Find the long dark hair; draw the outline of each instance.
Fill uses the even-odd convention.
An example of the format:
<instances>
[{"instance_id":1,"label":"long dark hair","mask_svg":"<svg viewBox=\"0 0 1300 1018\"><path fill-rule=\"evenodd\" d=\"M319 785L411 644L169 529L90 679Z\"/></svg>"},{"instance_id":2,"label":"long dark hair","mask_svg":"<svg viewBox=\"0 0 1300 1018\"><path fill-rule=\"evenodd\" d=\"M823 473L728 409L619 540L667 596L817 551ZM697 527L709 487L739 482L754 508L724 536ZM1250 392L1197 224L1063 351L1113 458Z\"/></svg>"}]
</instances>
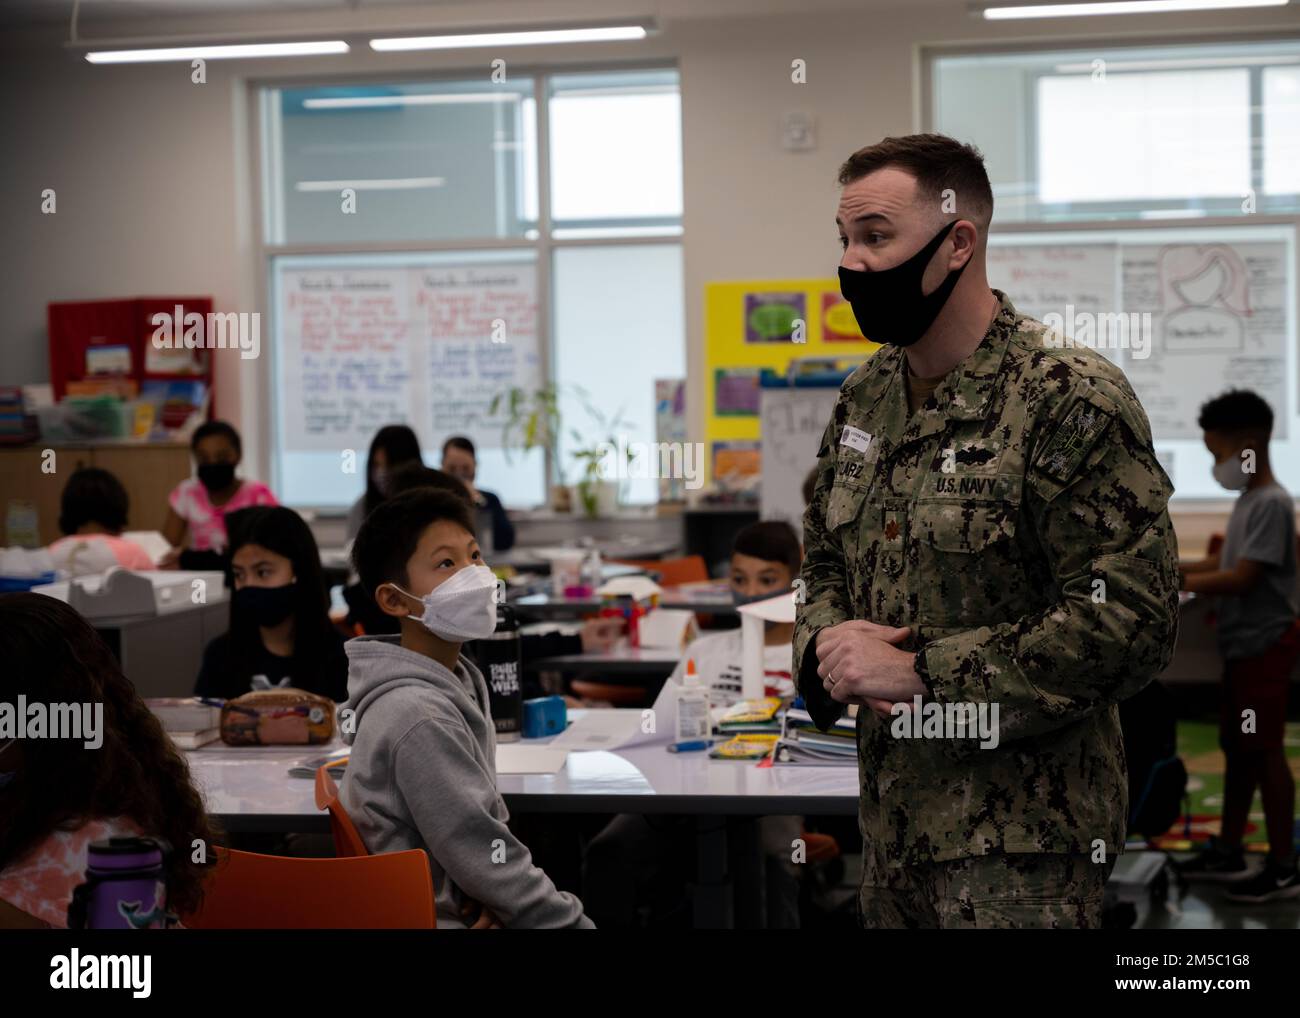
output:
<instances>
[{"instance_id":1,"label":"long dark hair","mask_svg":"<svg viewBox=\"0 0 1300 1018\"><path fill-rule=\"evenodd\" d=\"M59 827L97 819L128 818L146 834L167 840L173 850L165 858L164 875L169 910L181 914L192 912L202 900L203 866L191 862L195 838L201 840L211 861L216 831L190 778L187 765L97 632L69 605L41 594L19 593L0 596L0 700L16 704L19 695L44 704L103 703L102 745L97 749L87 749L79 739L24 739L21 743L21 766L13 779L0 792L0 870L23 857Z\"/></svg>"},{"instance_id":2,"label":"long dark hair","mask_svg":"<svg viewBox=\"0 0 1300 1018\"><path fill-rule=\"evenodd\" d=\"M307 523L294 510L281 506L257 506L236 511L226 516L230 562L242 546L256 544L291 560L295 579L294 674L327 674L326 653L338 644L329 617L329 597L324 582L317 545ZM238 611L232 597L229 630L236 668L240 669L241 689L251 683L253 663L259 655L261 636L257 620Z\"/></svg>"},{"instance_id":3,"label":"long dark hair","mask_svg":"<svg viewBox=\"0 0 1300 1018\"><path fill-rule=\"evenodd\" d=\"M366 490L363 515L367 515L387 497L375 486L372 476L373 465L376 451L383 448L387 461L387 469L390 473L402 465L411 461L422 462L422 456L418 438L408 425L389 425L380 429L373 438L369 450L366 466Z\"/></svg>"}]
</instances>

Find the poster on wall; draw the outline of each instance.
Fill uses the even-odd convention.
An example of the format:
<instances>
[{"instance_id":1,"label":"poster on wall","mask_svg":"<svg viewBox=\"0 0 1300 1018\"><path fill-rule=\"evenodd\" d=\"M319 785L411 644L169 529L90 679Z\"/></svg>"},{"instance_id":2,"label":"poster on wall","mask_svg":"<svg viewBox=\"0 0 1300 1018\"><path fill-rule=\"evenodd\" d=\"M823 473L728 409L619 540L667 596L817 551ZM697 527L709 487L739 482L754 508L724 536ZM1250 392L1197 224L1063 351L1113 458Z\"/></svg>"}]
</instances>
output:
<instances>
[{"instance_id":1,"label":"poster on wall","mask_svg":"<svg viewBox=\"0 0 1300 1018\"><path fill-rule=\"evenodd\" d=\"M522 260L468 265L320 265L279 267L276 279L280 432L282 449L292 452L317 452L366 447L378 428L401 421L412 426L425 447L437 447L451 434L465 435L486 450L500 447L502 417L489 412L494 397L513 386L531 390L540 386L535 263Z\"/></svg>"},{"instance_id":2,"label":"poster on wall","mask_svg":"<svg viewBox=\"0 0 1300 1018\"><path fill-rule=\"evenodd\" d=\"M660 448L684 445L687 440L685 394L686 388L684 379L655 379L654 383L655 397L655 440L660 444ZM685 478L675 476L664 476L659 479L659 497L661 501L682 501L685 497Z\"/></svg>"},{"instance_id":3,"label":"poster on wall","mask_svg":"<svg viewBox=\"0 0 1300 1018\"><path fill-rule=\"evenodd\" d=\"M850 306L842 299L837 278L720 281L705 284L705 317L704 371L692 381L704 408L705 447L713 451L715 443L748 442L756 454L760 432L760 379L764 370L785 377L796 360L807 363L822 359L859 364L880 348L860 335ZM798 334L796 320L803 321L802 335ZM711 472L705 483L713 483ZM715 461L709 456L710 471Z\"/></svg>"},{"instance_id":4,"label":"poster on wall","mask_svg":"<svg viewBox=\"0 0 1300 1018\"><path fill-rule=\"evenodd\" d=\"M755 368L717 368L715 372L715 413L720 416L740 417L756 417L759 411L759 394L760 370Z\"/></svg>"},{"instance_id":5,"label":"poster on wall","mask_svg":"<svg viewBox=\"0 0 1300 1018\"><path fill-rule=\"evenodd\" d=\"M1252 389L1268 402L1275 413L1274 439L1286 440L1291 412L1287 374L1286 245L1282 241L1228 244L1171 244L1122 247L1122 305L1129 309L1150 309L1150 320L1133 323L1138 327L1150 326L1150 355L1140 358L1133 349L1121 364L1148 414L1153 433L1162 439L1201 439L1197 420L1202 403L1230 388Z\"/></svg>"},{"instance_id":6,"label":"poster on wall","mask_svg":"<svg viewBox=\"0 0 1300 1018\"><path fill-rule=\"evenodd\" d=\"M279 304L277 311L281 391L281 442L286 449L332 451L344 448L364 448L375 431L386 424L412 420L412 384L417 368L416 351L411 339L410 274L407 270L355 268L282 269L277 281Z\"/></svg>"},{"instance_id":7,"label":"poster on wall","mask_svg":"<svg viewBox=\"0 0 1300 1018\"><path fill-rule=\"evenodd\" d=\"M864 338L857 324L851 305L837 292L821 293L821 318L823 337L827 342L842 342L863 343Z\"/></svg>"},{"instance_id":8,"label":"poster on wall","mask_svg":"<svg viewBox=\"0 0 1300 1018\"><path fill-rule=\"evenodd\" d=\"M746 343L785 343L797 341L796 330L798 323L807 323L806 296L803 292L791 291L787 292L764 292L746 293L743 300L744 318L744 334Z\"/></svg>"},{"instance_id":9,"label":"poster on wall","mask_svg":"<svg viewBox=\"0 0 1300 1018\"><path fill-rule=\"evenodd\" d=\"M714 442L712 448L712 477L716 486L721 490L731 492L756 491L761 478L761 443L757 440L730 440Z\"/></svg>"}]
</instances>

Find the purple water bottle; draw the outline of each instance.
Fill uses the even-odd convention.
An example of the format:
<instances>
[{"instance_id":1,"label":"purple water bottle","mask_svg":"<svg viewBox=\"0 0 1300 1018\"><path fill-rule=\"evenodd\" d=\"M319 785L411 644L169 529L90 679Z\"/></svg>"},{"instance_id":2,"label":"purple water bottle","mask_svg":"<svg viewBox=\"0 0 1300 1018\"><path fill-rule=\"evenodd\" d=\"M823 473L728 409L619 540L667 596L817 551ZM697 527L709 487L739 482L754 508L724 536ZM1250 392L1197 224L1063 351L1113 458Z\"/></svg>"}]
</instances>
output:
<instances>
[{"instance_id":1,"label":"purple water bottle","mask_svg":"<svg viewBox=\"0 0 1300 1018\"><path fill-rule=\"evenodd\" d=\"M160 929L166 927L165 886L163 878L163 848L157 840L145 837L114 837L91 843L88 850L86 881L75 889L68 915L69 929Z\"/></svg>"}]
</instances>

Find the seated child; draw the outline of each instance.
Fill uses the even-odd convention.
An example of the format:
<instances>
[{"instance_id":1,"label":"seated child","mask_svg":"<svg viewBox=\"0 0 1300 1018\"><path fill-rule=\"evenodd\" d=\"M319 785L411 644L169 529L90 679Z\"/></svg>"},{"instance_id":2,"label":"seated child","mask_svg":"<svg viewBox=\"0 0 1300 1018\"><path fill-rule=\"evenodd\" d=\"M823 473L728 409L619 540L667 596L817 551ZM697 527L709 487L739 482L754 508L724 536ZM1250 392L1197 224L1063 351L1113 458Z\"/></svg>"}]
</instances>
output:
<instances>
[{"instance_id":1,"label":"seated child","mask_svg":"<svg viewBox=\"0 0 1300 1018\"><path fill-rule=\"evenodd\" d=\"M632 926L648 911L667 912L662 902L675 900L674 884L689 867L679 857L681 848L693 844L694 819L623 814L614 818L587 846L583 867L583 893L601 925ZM737 845L756 841L764 859L760 880L737 887L737 923L738 927L798 928L800 868L793 860L794 841L801 836L802 820L797 816L731 819L728 825L729 838ZM802 562L802 545L787 522L763 521L744 528L734 539L730 567L730 581L734 602L742 604L791 593ZM741 700L743 654L740 628L699 636L687 648L669 682L682 683L687 660L694 660L701 683L710 690L711 706L726 706ZM765 624L764 668L766 676L764 695L792 699L795 692L791 674L793 622ZM656 915L651 924L664 924L664 915Z\"/></svg>"},{"instance_id":2,"label":"seated child","mask_svg":"<svg viewBox=\"0 0 1300 1018\"><path fill-rule=\"evenodd\" d=\"M62 492L59 528L65 536L53 542L48 549L56 568L73 576L100 573L114 566L137 570L153 570L154 562L141 546L120 536L127 523L129 502L126 490L111 472L97 468L81 468L72 474Z\"/></svg>"},{"instance_id":3,"label":"seated child","mask_svg":"<svg viewBox=\"0 0 1300 1018\"><path fill-rule=\"evenodd\" d=\"M778 521L760 521L741 530L734 539L730 565L730 584L734 603L741 605L792 592L792 584L799 574L802 557L801 544L789 524ZM702 684L710 689L710 701L715 706L728 706L741 699L742 677L742 646L740 628L701 635L688 646L671 679L679 683L683 682L687 660L693 660ZM765 627L764 667L766 675L764 695L792 699L796 692L791 676L793 623L767 623Z\"/></svg>"},{"instance_id":4,"label":"seated child","mask_svg":"<svg viewBox=\"0 0 1300 1018\"><path fill-rule=\"evenodd\" d=\"M521 635L522 655L525 661L546 657L609 651L627 625L621 618L597 618L585 621L579 633L570 635L559 631ZM418 488L447 491L470 502L468 490L461 481L443 471L416 463L408 463L387 474L386 487L391 497ZM397 634L400 630L399 620L384 613L358 582L343 588L343 598L350 608L346 623L355 631L358 626L365 635ZM535 675L526 672L524 679L524 699L544 695Z\"/></svg>"},{"instance_id":5,"label":"seated child","mask_svg":"<svg viewBox=\"0 0 1300 1018\"><path fill-rule=\"evenodd\" d=\"M1231 391L1203 405L1199 420L1207 447L1215 458L1214 477L1228 491L1240 492L1229 517L1223 546L1216 556L1184 566L1182 588L1192 592L1218 596L1217 640L1224 663L1224 683L1220 714L1220 743L1225 755L1224 801L1221 831L1200 854L1178 867L1186 879L1228 883L1227 899L1251 904L1300 897L1300 878L1294 846L1295 784L1286 756L1284 733L1290 677L1300 650L1300 627L1296 626L1297 553L1294 500L1271 472L1268 447L1273 420L1272 408L1252 391ZM1262 871L1251 875L1242 854L1242 841L1256 788L1260 788L1270 851Z\"/></svg>"},{"instance_id":6,"label":"seated child","mask_svg":"<svg viewBox=\"0 0 1300 1018\"><path fill-rule=\"evenodd\" d=\"M346 525L346 536L349 541L354 539L365 516L389 495L397 493L389 486L394 472L406 465L423 466L418 438L408 425L386 425L376 433L370 445L366 465L366 490L349 509Z\"/></svg>"},{"instance_id":7,"label":"seated child","mask_svg":"<svg viewBox=\"0 0 1300 1018\"><path fill-rule=\"evenodd\" d=\"M14 738L0 726L0 927L65 927L73 889L84 880L89 843L115 836L148 836L167 841L174 850L163 859L167 910L182 915L199 906L204 870L192 861L192 845L196 838L206 843L210 859L214 833L182 754L173 745L97 632L70 606L44 595L25 593L0 596L0 695L0 703L13 704L24 694L29 704L92 704L103 711L94 739Z\"/></svg>"},{"instance_id":8,"label":"seated child","mask_svg":"<svg viewBox=\"0 0 1300 1018\"><path fill-rule=\"evenodd\" d=\"M211 421L198 426L191 439L191 449L196 465L196 477L181 481L169 495L170 508L162 533L173 547L160 563L161 568L176 568L180 562L182 550L188 534L189 552L207 554L208 561L194 564L209 568L222 568L215 555L225 551L227 542L225 515L239 509L259 505L276 505L278 501L267 486L259 482L238 479L236 470L242 457L242 446L239 434L231 425L222 421Z\"/></svg>"},{"instance_id":9,"label":"seated child","mask_svg":"<svg viewBox=\"0 0 1300 1018\"><path fill-rule=\"evenodd\" d=\"M232 597L229 629L206 645L194 695L205 697L233 698L255 689L290 686L341 701L347 698L347 663L343 638L329 619L329 597L323 579L317 546L309 527L297 513L285 506L259 506L228 514L231 566Z\"/></svg>"},{"instance_id":10,"label":"seated child","mask_svg":"<svg viewBox=\"0 0 1300 1018\"><path fill-rule=\"evenodd\" d=\"M352 750L339 797L371 853L422 847L430 857L439 927L462 928L479 908L508 928L592 928L579 900L558 890L507 825L508 813L496 786L495 734L484 677L462 652L464 642L489 636L495 630L495 577L481 560L466 499L448 492L419 488L385 500L367 516L353 545L353 563L362 585L384 613L400 621L400 637L360 637L347 642L349 702L340 710L340 727Z\"/></svg>"}]
</instances>

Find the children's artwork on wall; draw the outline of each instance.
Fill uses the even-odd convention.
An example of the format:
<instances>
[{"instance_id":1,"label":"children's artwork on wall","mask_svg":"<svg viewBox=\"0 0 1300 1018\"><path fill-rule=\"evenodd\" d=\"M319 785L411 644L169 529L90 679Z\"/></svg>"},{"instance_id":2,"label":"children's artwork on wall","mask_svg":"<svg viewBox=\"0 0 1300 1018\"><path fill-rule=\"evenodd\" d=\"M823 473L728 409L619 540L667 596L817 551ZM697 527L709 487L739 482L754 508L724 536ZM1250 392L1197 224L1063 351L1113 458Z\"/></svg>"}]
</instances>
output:
<instances>
[{"instance_id":1,"label":"children's artwork on wall","mask_svg":"<svg viewBox=\"0 0 1300 1018\"><path fill-rule=\"evenodd\" d=\"M717 368L714 373L715 393L714 401L715 413L720 416L733 416L752 417L757 415L759 410L759 369L751 368L730 369L726 368Z\"/></svg>"},{"instance_id":2,"label":"children's artwork on wall","mask_svg":"<svg viewBox=\"0 0 1300 1018\"><path fill-rule=\"evenodd\" d=\"M806 322L806 293L796 291L785 292L769 291L768 292L746 293L744 299L745 343L786 343L794 341L801 323Z\"/></svg>"},{"instance_id":3,"label":"children's artwork on wall","mask_svg":"<svg viewBox=\"0 0 1300 1018\"><path fill-rule=\"evenodd\" d=\"M705 357L703 378L694 382L704 407L704 440L710 450L724 449L723 461L731 469L739 466L732 443L750 443L755 471L758 459L760 382L764 369L784 376L793 361L820 357L861 363L880 347L861 337L850 307L841 296L837 278L716 281L705 286ZM717 465L717 456L709 456L710 469ZM704 479L706 485L713 483L713 473Z\"/></svg>"}]
</instances>

